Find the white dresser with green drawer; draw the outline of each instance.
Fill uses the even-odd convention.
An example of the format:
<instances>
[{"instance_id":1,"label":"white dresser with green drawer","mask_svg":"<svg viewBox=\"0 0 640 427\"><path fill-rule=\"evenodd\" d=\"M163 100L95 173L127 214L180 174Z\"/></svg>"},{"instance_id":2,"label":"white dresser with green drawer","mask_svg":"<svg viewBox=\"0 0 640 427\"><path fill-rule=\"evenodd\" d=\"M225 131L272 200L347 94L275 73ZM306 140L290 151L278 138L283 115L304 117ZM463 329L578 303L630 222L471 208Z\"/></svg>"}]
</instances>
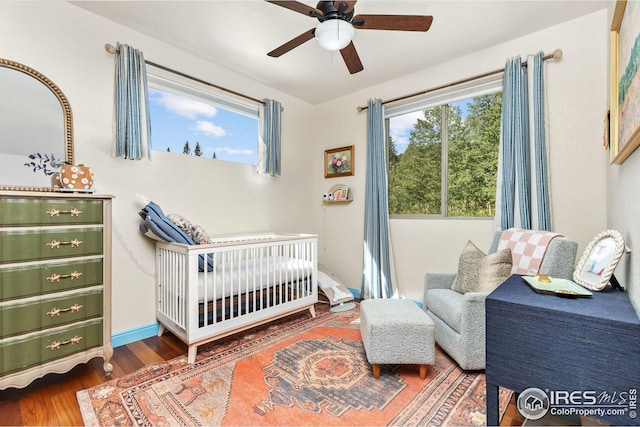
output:
<instances>
[{"instance_id":1,"label":"white dresser with green drawer","mask_svg":"<svg viewBox=\"0 0 640 427\"><path fill-rule=\"evenodd\" d=\"M20 388L49 373L63 373L96 357L103 357L105 374L112 372L111 317L111 197L88 194L46 193L0 191L0 389L11 387Z\"/></svg>"}]
</instances>

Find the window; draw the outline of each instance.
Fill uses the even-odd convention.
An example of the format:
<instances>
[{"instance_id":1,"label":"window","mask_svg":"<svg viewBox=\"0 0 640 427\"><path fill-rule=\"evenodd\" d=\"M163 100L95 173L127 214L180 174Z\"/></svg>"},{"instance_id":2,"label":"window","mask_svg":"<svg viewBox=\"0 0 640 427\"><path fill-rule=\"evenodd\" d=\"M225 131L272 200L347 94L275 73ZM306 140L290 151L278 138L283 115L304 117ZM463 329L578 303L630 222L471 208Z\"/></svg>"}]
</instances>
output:
<instances>
[{"instance_id":1,"label":"window","mask_svg":"<svg viewBox=\"0 0 640 427\"><path fill-rule=\"evenodd\" d=\"M493 217L494 213L502 102L501 81L492 81L411 104L386 110L389 184L389 213L393 216L418 215L444 217Z\"/></svg>"},{"instance_id":2,"label":"window","mask_svg":"<svg viewBox=\"0 0 640 427\"><path fill-rule=\"evenodd\" d=\"M259 115L258 106L226 97L194 82L183 82L149 73L148 78L150 112L153 150L198 156L256 165L258 161L258 137Z\"/></svg>"}]
</instances>

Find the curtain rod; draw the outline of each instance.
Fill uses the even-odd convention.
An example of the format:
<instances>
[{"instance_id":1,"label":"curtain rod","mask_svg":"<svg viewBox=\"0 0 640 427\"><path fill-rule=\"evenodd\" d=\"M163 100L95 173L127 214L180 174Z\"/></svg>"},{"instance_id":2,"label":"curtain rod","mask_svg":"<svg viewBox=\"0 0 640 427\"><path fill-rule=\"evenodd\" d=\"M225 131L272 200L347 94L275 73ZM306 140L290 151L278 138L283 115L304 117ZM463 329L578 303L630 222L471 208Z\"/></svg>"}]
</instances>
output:
<instances>
[{"instance_id":1,"label":"curtain rod","mask_svg":"<svg viewBox=\"0 0 640 427\"><path fill-rule=\"evenodd\" d=\"M150 61L146 60L145 59L145 63L152 66L172 73L180 76L206 85L249 100L265 105L265 101L254 98L249 96L217 85L181 72L172 69ZM105 45L105 49L109 54L114 54L118 53L117 48L112 45L108 43Z\"/></svg>"},{"instance_id":2,"label":"curtain rod","mask_svg":"<svg viewBox=\"0 0 640 427\"><path fill-rule=\"evenodd\" d=\"M461 84L504 72L504 67L493 71L460 80L454 82L425 90L407 95L388 100L382 102L382 105L406 99L425 94L442 89L455 86ZM558 59L562 57L562 50L556 49L550 54L543 57L543 60L554 59ZM357 109L358 112L368 109L368 106L358 106ZM527 66L527 61L522 62L522 66Z\"/></svg>"}]
</instances>

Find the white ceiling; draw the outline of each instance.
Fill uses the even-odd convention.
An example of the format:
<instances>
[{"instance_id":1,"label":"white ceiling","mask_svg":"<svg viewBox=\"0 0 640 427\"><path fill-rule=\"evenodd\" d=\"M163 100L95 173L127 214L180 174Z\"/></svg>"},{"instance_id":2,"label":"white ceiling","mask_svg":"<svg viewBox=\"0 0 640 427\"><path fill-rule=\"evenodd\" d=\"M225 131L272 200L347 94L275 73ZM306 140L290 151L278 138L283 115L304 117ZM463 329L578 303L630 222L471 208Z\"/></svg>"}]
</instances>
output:
<instances>
[{"instance_id":1,"label":"white ceiling","mask_svg":"<svg viewBox=\"0 0 640 427\"><path fill-rule=\"evenodd\" d=\"M499 0L438 1L432 0L359 0L355 7L356 14L408 14L431 15L435 18L428 33L412 32L356 30L354 42L364 67L364 71L350 75L339 53L323 50L313 39L278 58L267 57L266 53L317 25L317 20L261 0L215 0L211 1L73 1L75 5L131 28L313 104L319 103L467 54L606 8L607 1L553 0ZM302 0L305 4L315 7L316 1ZM146 59L153 61L153 55L147 54Z\"/></svg>"}]
</instances>

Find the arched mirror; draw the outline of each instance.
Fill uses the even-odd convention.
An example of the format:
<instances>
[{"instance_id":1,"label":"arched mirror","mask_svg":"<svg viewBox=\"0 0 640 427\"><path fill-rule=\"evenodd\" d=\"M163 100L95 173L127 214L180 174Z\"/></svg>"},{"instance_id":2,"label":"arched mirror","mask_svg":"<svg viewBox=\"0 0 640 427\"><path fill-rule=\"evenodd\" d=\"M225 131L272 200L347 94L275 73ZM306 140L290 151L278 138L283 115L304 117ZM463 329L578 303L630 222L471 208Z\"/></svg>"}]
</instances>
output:
<instances>
[{"instance_id":1,"label":"arched mirror","mask_svg":"<svg viewBox=\"0 0 640 427\"><path fill-rule=\"evenodd\" d=\"M65 95L51 80L32 68L10 60L0 58L0 94L2 101L0 105L0 189L5 190L40 191L51 191L51 177L40 170L35 171L24 164L31 162L30 155L39 153L43 156L53 156L59 160L73 163L73 135L71 107Z\"/></svg>"}]
</instances>

